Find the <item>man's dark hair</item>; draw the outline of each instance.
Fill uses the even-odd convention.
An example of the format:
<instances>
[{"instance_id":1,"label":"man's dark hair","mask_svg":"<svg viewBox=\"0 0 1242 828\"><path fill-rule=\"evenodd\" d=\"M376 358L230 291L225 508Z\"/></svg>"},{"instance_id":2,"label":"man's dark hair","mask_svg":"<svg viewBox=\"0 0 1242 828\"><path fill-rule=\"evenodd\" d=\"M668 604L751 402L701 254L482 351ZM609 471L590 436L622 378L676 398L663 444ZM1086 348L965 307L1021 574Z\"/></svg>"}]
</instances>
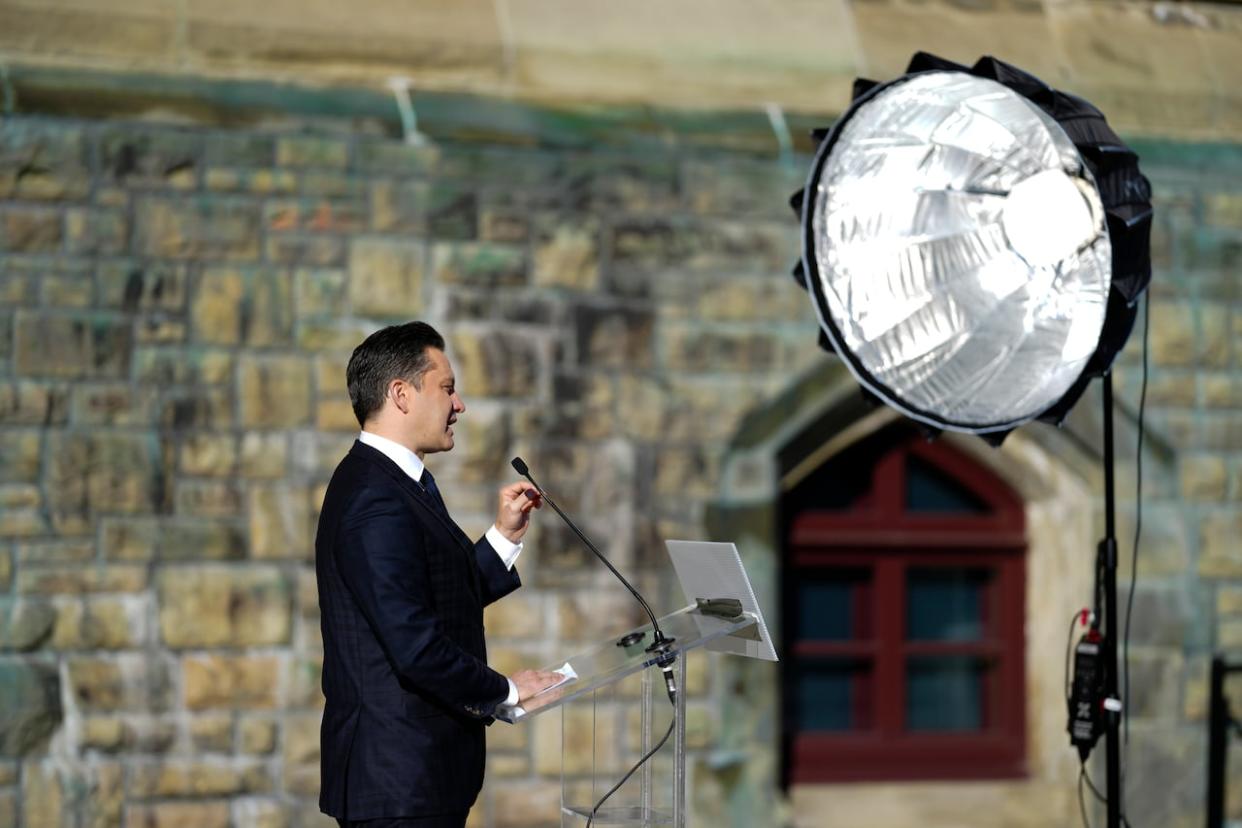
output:
<instances>
[{"instance_id":1,"label":"man's dark hair","mask_svg":"<svg viewBox=\"0 0 1242 828\"><path fill-rule=\"evenodd\" d=\"M364 426L368 418L380 410L383 406L389 384L395 379L404 379L420 389L423 375L432 365L428 349L445 350L445 342L442 336L428 324L416 321L381 329L370 335L353 351L347 367L346 377L352 408L360 426Z\"/></svg>"}]
</instances>

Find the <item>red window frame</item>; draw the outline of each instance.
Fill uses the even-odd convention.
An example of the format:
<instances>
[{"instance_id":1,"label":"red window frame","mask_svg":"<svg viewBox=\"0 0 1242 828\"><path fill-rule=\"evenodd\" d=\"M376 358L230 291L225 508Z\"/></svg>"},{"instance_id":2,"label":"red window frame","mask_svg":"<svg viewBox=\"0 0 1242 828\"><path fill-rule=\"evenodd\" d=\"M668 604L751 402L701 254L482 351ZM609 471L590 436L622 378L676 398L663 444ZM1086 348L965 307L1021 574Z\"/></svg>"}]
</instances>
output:
<instances>
[{"instance_id":1,"label":"red window frame","mask_svg":"<svg viewBox=\"0 0 1242 828\"><path fill-rule=\"evenodd\" d=\"M792 784L860 781L1015 778L1025 775L1026 725L1025 696L1025 528L1022 502L1001 479L943 443L929 443L916 436L898 441L875 465L870 490L847 511L805 511L793 517L789 530L788 576L795 578L818 570L867 569L871 574L869 588L860 592L871 602L869 635L865 641L788 641L787 654L793 658L833 656L868 660L872 666L869 684L872 695L861 700L870 721L868 729L848 732L798 731L794 722L787 729L787 779ZM984 684L983 729L969 733L908 731L904 728L906 660L918 656L964 655L982 659L992 667ZM993 573L985 594L984 639L972 642L906 641L905 588L907 570L928 567L979 567ZM909 512L905 506L907 457L912 455L942 471L986 505L982 514Z\"/></svg>"}]
</instances>

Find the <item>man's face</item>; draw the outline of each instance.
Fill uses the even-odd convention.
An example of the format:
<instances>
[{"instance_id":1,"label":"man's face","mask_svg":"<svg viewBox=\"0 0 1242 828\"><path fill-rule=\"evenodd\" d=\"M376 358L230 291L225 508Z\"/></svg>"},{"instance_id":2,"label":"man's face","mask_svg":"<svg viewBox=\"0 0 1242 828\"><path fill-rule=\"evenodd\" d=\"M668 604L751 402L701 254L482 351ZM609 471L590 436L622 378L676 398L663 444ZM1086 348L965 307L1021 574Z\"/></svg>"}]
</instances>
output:
<instances>
[{"instance_id":1,"label":"man's face","mask_svg":"<svg viewBox=\"0 0 1242 828\"><path fill-rule=\"evenodd\" d=\"M454 444L452 425L466 408L456 390L454 373L446 355L438 349L427 349L433 366L422 375L420 388L409 385L407 389L411 402L408 432L414 449L419 455L451 450Z\"/></svg>"}]
</instances>

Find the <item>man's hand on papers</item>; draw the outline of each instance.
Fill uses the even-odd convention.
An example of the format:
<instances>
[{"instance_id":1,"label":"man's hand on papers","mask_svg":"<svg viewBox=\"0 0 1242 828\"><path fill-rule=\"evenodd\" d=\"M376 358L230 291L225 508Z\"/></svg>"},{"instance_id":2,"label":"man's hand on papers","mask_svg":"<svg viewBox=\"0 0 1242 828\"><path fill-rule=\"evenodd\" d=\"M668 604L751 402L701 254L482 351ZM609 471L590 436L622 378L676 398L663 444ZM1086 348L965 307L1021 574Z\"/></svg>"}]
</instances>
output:
<instances>
[{"instance_id":1,"label":"man's hand on papers","mask_svg":"<svg viewBox=\"0 0 1242 828\"><path fill-rule=\"evenodd\" d=\"M517 688L519 696L519 704L525 701L543 690L564 680L563 675L557 672L525 669L517 672L509 677Z\"/></svg>"}]
</instances>

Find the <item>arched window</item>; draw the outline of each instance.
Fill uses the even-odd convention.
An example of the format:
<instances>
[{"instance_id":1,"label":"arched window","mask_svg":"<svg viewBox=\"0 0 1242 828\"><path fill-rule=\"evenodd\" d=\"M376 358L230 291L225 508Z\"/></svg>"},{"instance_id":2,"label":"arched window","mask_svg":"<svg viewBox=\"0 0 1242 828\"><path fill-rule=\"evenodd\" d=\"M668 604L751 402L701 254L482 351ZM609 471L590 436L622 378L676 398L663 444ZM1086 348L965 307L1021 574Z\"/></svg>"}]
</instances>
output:
<instances>
[{"instance_id":1,"label":"arched window","mask_svg":"<svg viewBox=\"0 0 1242 828\"><path fill-rule=\"evenodd\" d=\"M1022 502L1001 480L943 441L929 443L904 424L890 427L836 455L788 492L781 503L786 552L783 570L783 708L785 779L790 783L878 780L1021 777L1025 769L1024 595L1025 537Z\"/></svg>"}]
</instances>

